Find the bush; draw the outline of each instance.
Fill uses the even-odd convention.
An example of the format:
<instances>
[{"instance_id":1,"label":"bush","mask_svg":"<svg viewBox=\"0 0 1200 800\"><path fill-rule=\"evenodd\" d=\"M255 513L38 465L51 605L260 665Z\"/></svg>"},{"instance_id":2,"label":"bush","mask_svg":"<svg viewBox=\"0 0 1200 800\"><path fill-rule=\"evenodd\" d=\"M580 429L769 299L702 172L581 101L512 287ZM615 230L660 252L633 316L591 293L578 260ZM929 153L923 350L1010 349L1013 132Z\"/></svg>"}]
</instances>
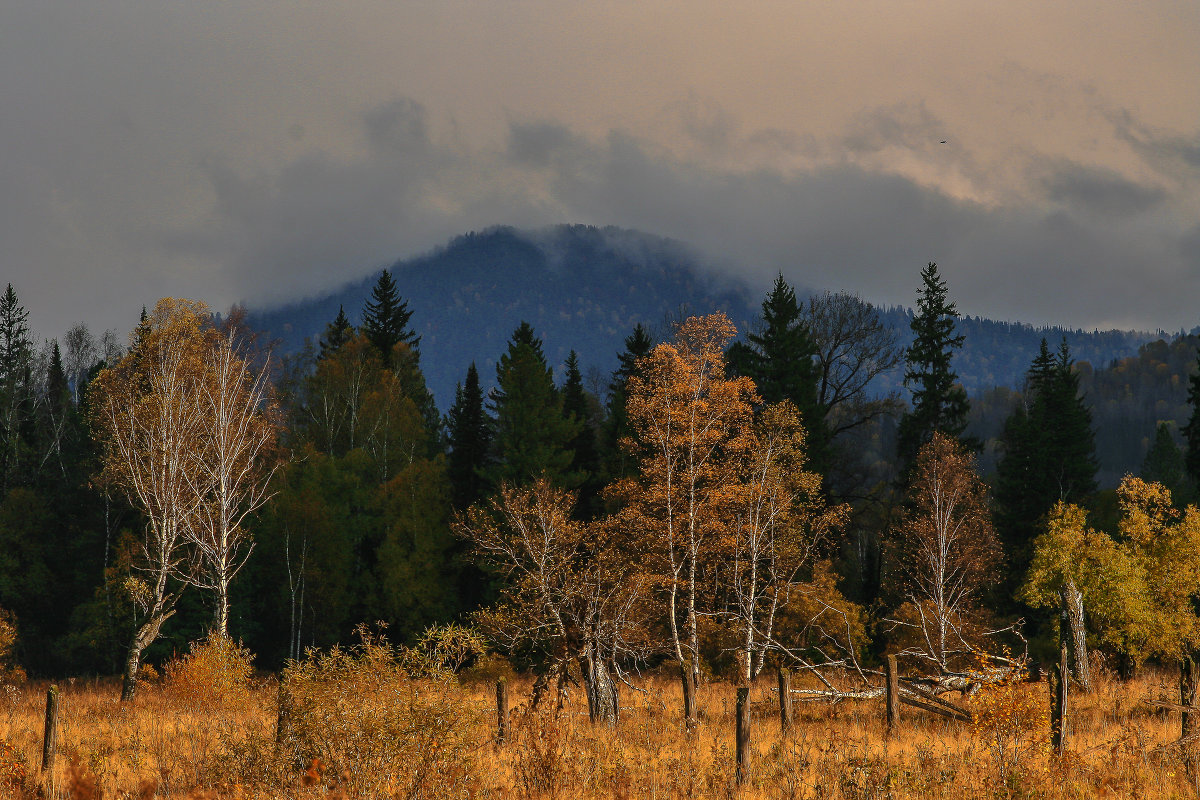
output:
<instances>
[{"instance_id":1,"label":"bush","mask_svg":"<svg viewBox=\"0 0 1200 800\"><path fill-rule=\"evenodd\" d=\"M189 654L168 663L164 670L163 691L168 697L187 707L193 707L204 714L247 707L251 700L250 679L253 673L253 654L227 637L214 634L204 641L192 643Z\"/></svg>"},{"instance_id":2,"label":"bush","mask_svg":"<svg viewBox=\"0 0 1200 800\"><path fill-rule=\"evenodd\" d=\"M282 694L285 712L279 742L295 761L309 767L310 779L340 785L353 796L450 797L469 794L476 772L470 730L480 712L465 706L456 692L452 674L431 672L428 654L392 647L382 635L359 627L360 644L348 649L334 648L326 653L309 653L305 660L292 663L283 673ZM420 664L419 676L413 674L412 664Z\"/></svg>"}]
</instances>

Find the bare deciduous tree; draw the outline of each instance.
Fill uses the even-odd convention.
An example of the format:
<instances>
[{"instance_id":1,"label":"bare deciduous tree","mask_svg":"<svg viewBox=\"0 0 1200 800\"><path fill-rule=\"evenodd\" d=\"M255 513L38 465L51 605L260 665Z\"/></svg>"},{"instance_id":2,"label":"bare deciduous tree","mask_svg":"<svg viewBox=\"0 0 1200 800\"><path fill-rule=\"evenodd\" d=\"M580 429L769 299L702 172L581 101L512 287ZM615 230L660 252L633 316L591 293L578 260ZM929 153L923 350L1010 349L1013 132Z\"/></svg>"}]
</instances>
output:
<instances>
[{"instance_id":1,"label":"bare deciduous tree","mask_svg":"<svg viewBox=\"0 0 1200 800\"><path fill-rule=\"evenodd\" d=\"M944 673L963 667L962 656L974 656L977 651L966 634L969 619L981 590L996 580L1001 551L990 521L986 487L975 471L974 457L956 440L936 431L914 460L909 498L911 505L896 528L897 568L905 583L906 606L893 622L897 627L916 634L916 642L905 651Z\"/></svg>"},{"instance_id":2,"label":"bare deciduous tree","mask_svg":"<svg viewBox=\"0 0 1200 800\"><path fill-rule=\"evenodd\" d=\"M621 675L621 663L645 654L647 637L643 614L644 581L635 568L636 561L623 545L623 533L620 527L581 523L570 518L574 497L541 478L528 487L504 486L487 507L474 507L454 524L457 533L472 544L477 554L505 577L501 603L476 617L494 640L508 648L533 646L544 651L550 660L549 680L538 681L534 702L556 677L562 689L572 663L577 663L582 674L593 721L612 721L617 715L615 680Z\"/></svg>"},{"instance_id":3,"label":"bare deciduous tree","mask_svg":"<svg viewBox=\"0 0 1200 800\"><path fill-rule=\"evenodd\" d=\"M186 471L192 489L200 498L195 515L187 518L186 532L197 562L191 574L192 584L215 593L214 633L227 637L230 583L244 565L254 545L244 523L245 519L269 499L268 484L278 464L270 456L276 439L277 427L274 403L269 396L268 363L251 372L236 328L221 333L204 352L204 372L198 377L194 399L198 405L200 446L193 454L195 465Z\"/></svg>"}]
</instances>

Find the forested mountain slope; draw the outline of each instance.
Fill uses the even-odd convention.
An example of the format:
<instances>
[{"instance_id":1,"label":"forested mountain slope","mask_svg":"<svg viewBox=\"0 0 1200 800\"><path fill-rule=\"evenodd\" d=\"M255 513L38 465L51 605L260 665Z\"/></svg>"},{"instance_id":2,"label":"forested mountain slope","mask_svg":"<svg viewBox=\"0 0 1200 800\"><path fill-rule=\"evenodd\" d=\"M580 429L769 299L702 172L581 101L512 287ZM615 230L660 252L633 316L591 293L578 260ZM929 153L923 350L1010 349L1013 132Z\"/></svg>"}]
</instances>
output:
<instances>
[{"instance_id":1,"label":"forested mountain slope","mask_svg":"<svg viewBox=\"0 0 1200 800\"><path fill-rule=\"evenodd\" d=\"M526 320L542 338L549 363L560 366L572 348L578 352L583 370L612 371L623 340L638 322L660 329L683 309L696 313L723 309L741 330L755 317L768 287L716 271L682 243L623 229L565 225L534 232L500 228L460 236L437 251L390 266L412 314L411 326L421 335L421 365L440 408L446 409L469 364L476 361L485 387L493 379L495 362L512 330ZM1122 331L1090 332L1033 326L972 317L959 321L966 345L956 356L955 367L965 387L972 395L998 385L1018 388L1043 336L1055 344L1065 335L1076 359L1098 366L1135 354L1139 346L1163 335ZM371 275L322 297L253 313L254 324L277 338L284 353L299 350L307 339L318 336L343 306L354 324L377 276ZM911 311L901 307L880 309L884 324L895 325L901 344L909 343ZM879 383L879 392L899 389L903 374L899 370ZM801 298L808 293L804 274L787 274ZM920 265L912 265L914 291Z\"/></svg>"}]
</instances>

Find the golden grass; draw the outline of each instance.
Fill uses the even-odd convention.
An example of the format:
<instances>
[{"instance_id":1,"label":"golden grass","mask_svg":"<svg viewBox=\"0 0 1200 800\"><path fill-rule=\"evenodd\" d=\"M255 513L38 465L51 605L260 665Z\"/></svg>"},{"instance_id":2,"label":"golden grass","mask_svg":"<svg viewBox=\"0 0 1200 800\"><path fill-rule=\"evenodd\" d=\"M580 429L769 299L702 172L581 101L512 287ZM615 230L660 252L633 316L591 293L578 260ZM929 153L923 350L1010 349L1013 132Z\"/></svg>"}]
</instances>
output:
<instances>
[{"instance_id":1,"label":"golden grass","mask_svg":"<svg viewBox=\"0 0 1200 800\"><path fill-rule=\"evenodd\" d=\"M1050 703L1046 684L1021 686L999 706L1000 730L950 721L905 707L901 732L888 738L881 703L796 704L797 722L788 736L781 737L775 693L766 679L753 687L753 754L748 781L739 788L734 781L734 689L727 684L709 684L697 692L702 724L690 735L681 723L679 689L674 681L650 680L646 692L622 691L622 716L615 728L589 725L583 694L574 688L562 713L529 713L521 701L512 710L513 734L504 746L494 744L494 687L484 684L458 688L464 722L475 742L468 782L455 793L484 798L899 798L1167 798L1198 797L1197 782L1187 773L1189 755L1170 745L1179 736L1179 715L1159 713L1140 702L1145 697L1172 695L1170 676L1150 673L1127 684L1104 678L1092 695L1074 695L1068 753L1061 758L1049 753L1043 715L1021 717L1022 708L1038 710ZM273 679L262 682L235 706L196 713L160 687L146 687L131 704L119 704L117 684L107 681L61 685L59 759L54 774L55 796L78 798L349 798L336 779L312 764L290 765L275 785L247 782L233 765L274 736L277 692ZM16 799L38 791L46 685L33 683L0 693L0 746L1 781L22 763L30 775L25 788L0 788ZM1024 736L1027 747L1002 751L996 737ZM514 702L529 695L529 680L517 679L509 690ZM426 796L441 797L436 786L425 786Z\"/></svg>"}]
</instances>

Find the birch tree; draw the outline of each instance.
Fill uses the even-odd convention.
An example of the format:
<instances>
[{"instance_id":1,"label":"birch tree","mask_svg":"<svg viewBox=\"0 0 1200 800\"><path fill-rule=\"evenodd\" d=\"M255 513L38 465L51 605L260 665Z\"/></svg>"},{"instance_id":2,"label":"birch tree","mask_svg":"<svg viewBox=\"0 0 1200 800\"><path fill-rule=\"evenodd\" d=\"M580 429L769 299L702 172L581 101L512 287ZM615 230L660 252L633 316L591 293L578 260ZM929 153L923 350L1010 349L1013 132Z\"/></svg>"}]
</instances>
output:
<instances>
[{"instance_id":1,"label":"birch tree","mask_svg":"<svg viewBox=\"0 0 1200 800\"><path fill-rule=\"evenodd\" d=\"M218 335L204 351L203 372L198 377L194 399L198 407L200 446L193 454L195 461L185 472L192 491L200 498L194 516L188 517L185 532L197 562L190 580L199 588L214 593L215 609L213 632L222 637L228 636L229 592L231 582L244 565L254 546L244 521L269 499L268 485L278 462L272 458L277 433L276 408L269 395L268 362L251 371L237 330L232 327Z\"/></svg>"},{"instance_id":2,"label":"birch tree","mask_svg":"<svg viewBox=\"0 0 1200 800\"><path fill-rule=\"evenodd\" d=\"M920 450L912 465L909 508L895 531L898 547L898 569L904 581L904 590L908 603L906 618L893 621L916 634L917 644L908 651L940 672L950 672L957 657L975 653L964 634L966 622L982 589L995 579L1001 553L988 514L986 488L976 473L973 458L960 443L937 430Z\"/></svg>"},{"instance_id":3,"label":"birch tree","mask_svg":"<svg viewBox=\"0 0 1200 800\"><path fill-rule=\"evenodd\" d=\"M658 345L639 364L639 373L630 377L626 387L629 425L638 446L630 452L640 460L640 476L626 481L616 490L628 500L625 513L628 523L643 532L647 552L657 559L672 653L682 668L690 668L693 684L699 683L699 651L697 581L705 566L715 561L730 518L728 511L736 500L740 462L751 444L752 405L758 401L752 381L747 377L727 378L724 353L736 330L726 315L718 313L704 317L692 317L679 324L674 341Z\"/></svg>"},{"instance_id":4,"label":"birch tree","mask_svg":"<svg viewBox=\"0 0 1200 800\"><path fill-rule=\"evenodd\" d=\"M200 407L195 398L211 339L206 324L209 313L203 302L162 299L132 334L129 354L101 372L90 386L92 422L102 449L102 480L124 492L146 517L136 567L141 576L129 579L125 586L142 614L127 653L122 688L122 700L131 699L143 650L157 639L166 620L172 616L183 586L184 547L190 525L203 500L196 487L202 482L195 454L200 449L204 426Z\"/></svg>"}]
</instances>

